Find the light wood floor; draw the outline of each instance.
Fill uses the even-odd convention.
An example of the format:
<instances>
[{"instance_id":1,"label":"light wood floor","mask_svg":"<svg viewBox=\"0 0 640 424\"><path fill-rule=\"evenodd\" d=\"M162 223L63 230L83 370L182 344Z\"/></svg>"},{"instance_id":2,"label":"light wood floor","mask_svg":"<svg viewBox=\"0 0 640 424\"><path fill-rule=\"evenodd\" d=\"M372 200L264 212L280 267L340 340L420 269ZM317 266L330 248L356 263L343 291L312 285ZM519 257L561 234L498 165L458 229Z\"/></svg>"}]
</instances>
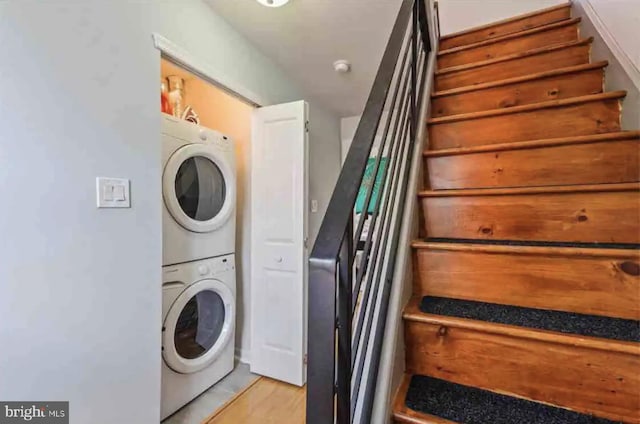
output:
<instances>
[{"instance_id":1,"label":"light wood floor","mask_svg":"<svg viewBox=\"0 0 640 424\"><path fill-rule=\"evenodd\" d=\"M306 407L306 389L269 379L265 377L261 377L236 396L224 406L202 423L205 424L304 424Z\"/></svg>"}]
</instances>

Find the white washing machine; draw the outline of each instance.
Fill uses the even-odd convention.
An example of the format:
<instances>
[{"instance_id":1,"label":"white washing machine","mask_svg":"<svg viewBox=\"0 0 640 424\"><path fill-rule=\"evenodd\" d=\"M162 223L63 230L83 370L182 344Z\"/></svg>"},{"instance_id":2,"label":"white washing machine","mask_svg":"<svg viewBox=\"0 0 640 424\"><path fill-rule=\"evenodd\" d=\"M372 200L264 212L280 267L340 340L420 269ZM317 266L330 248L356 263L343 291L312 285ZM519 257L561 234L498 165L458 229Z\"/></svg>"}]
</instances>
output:
<instances>
[{"instance_id":1,"label":"white washing machine","mask_svg":"<svg viewBox=\"0 0 640 424\"><path fill-rule=\"evenodd\" d=\"M227 255L210 259L163 267L162 385L161 412L162 419L172 414L229 373L234 368L235 322L235 300L236 288L234 255Z\"/></svg>"},{"instance_id":2,"label":"white washing machine","mask_svg":"<svg viewBox=\"0 0 640 424\"><path fill-rule=\"evenodd\" d=\"M232 140L218 132L163 114L162 136L163 150L163 196L164 200L163 221L163 265L169 265L234 253L235 249L236 195L237 190L235 153Z\"/></svg>"}]
</instances>

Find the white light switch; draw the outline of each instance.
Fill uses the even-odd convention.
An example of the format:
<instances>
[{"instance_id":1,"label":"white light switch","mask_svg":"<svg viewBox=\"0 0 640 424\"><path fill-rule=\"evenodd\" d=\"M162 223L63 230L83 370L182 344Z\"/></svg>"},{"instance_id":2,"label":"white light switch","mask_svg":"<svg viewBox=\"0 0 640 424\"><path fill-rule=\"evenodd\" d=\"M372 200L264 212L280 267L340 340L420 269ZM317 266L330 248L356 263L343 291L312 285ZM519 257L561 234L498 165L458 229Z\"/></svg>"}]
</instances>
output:
<instances>
[{"instance_id":1,"label":"white light switch","mask_svg":"<svg viewBox=\"0 0 640 424\"><path fill-rule=\"evenodd\" d=\"M105 185L103 185L102 190L103 200L106 201L113 201L113 189L114 189L113 185L109 184Z\"/></svg>"},{"instance_id":2,"label":"white light switch","mask_svg":"<svg viewBox=\"0 0 640 424\"><path fill-rule=\"evenodd\" d=\"M130 208L130 181L127 179L103 177L96 177L97 208Z\"/></svg>"},{"instance_id":3,"label":"white light switch","mask_svg":"<svg viewBox=\"0 0 640 424\"><path fill-rule=\"evenodd\" d=\"M121 202L126 200L125 190L125 186L123 185L114 185L113 188L113 200Z\"/></svg>"},{"instance_id":4,"label":"white light switch","mask_svg":"<svg viewBox=\"0 0 640 424\"><path fill-rule=\"evenodd\" d=\"M311 200L311 212L315 212L314 213L318 211L318 201L316 200Z\"/></svg>"}]
</instances>

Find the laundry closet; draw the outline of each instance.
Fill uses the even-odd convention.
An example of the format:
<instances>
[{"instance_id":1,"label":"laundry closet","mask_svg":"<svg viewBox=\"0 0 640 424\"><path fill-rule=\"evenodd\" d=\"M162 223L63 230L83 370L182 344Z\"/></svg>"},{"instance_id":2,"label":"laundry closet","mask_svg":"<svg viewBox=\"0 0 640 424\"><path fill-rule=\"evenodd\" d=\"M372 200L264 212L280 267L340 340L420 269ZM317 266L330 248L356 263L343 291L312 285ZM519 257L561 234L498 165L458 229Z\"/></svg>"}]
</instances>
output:
<instances>
[{"instance_id":1,"label":"laundry closet","mask_svg":"<svg viewBox=\"0 0 640 424\"><path fill-rule=\"evenodd\" d=\"M208 81L166 59L161 58L160 107L162 111L163 221L163 321L162 418L169 416L228 374L234 368L234 356L250 363L252 372L299 385L305 383L306 327L306 299L308 244L308 172L307 105L303 101L262 107ZM248 346L252 349L250 357L245 357Z\"/></svg>"}]
</instances>

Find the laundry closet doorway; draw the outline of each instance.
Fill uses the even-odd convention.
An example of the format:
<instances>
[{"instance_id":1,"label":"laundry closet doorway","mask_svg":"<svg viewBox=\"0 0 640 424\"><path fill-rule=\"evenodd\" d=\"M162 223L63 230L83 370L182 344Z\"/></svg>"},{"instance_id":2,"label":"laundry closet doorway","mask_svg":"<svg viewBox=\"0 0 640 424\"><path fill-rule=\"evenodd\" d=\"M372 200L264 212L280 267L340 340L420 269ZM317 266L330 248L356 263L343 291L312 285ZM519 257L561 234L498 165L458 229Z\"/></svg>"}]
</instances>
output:
<instances>
[{"instance_id":1,"label":"laundry closet doorway","mask_svg":"<svg viewBox=\"0 0 640 424\"><path fill-rule=\"evenodd\" d=\"M163 56L161 60L161 78L178 77L183 81L182 109L190 107L200 124L230 137L235 146L237 168L236 245L237 283L236 354L242 362L250 363L252 372L299 385L306 381L306 362L308 223L308 140L307 133L308 107L304 101L260 107L260 99L236 87L223 87L176 63L185 62L183 54L177 60L160 46Z\"/></svg>"}]
</instances>

